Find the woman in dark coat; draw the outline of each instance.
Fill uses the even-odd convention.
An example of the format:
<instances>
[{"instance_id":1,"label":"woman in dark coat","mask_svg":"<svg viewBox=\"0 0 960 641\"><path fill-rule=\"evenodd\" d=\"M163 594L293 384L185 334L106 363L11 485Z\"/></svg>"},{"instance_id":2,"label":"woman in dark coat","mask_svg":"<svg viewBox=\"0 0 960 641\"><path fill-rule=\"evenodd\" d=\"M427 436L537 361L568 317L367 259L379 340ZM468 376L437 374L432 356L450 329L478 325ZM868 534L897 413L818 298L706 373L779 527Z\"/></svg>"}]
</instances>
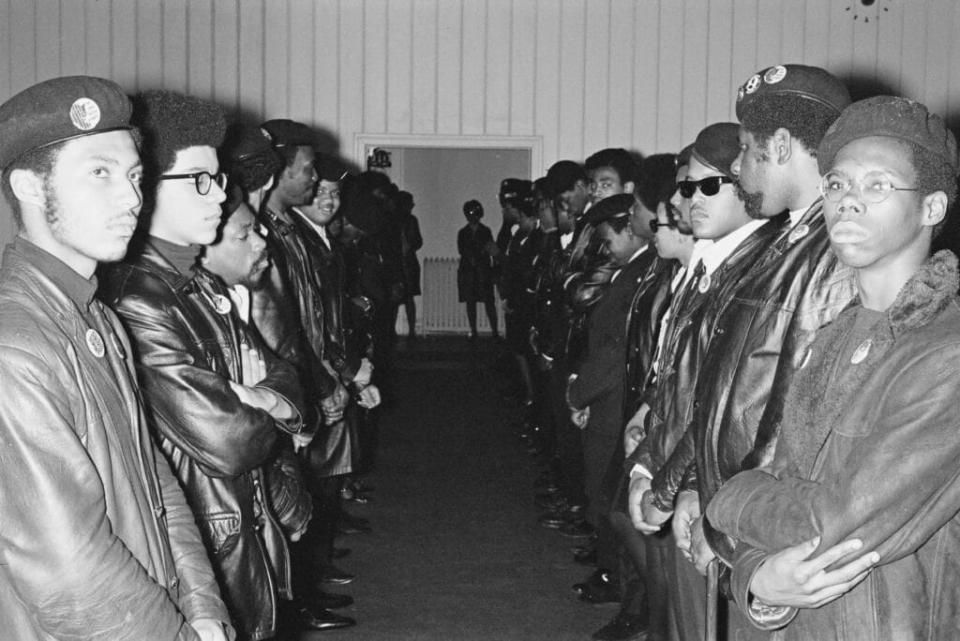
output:
<instances>
[{"instance_id":1,"label":"woman in dark coat","mask_svg":"<svg viewBox=\"0 0 960 641\"><path fill-rule=\"evenodd\" d=\"M468 224L459 231L457 241L460 260L458 271L458 292L460 302L465 303L471 331L471 338L477 337L476 302L483 302L494 338L499 336L493 288L494 282L493 265L499 253L490 229L479 222L483 215L483 207L477 200L470 200L463 204L463 211Z\"/></svg>"}]
</instances>

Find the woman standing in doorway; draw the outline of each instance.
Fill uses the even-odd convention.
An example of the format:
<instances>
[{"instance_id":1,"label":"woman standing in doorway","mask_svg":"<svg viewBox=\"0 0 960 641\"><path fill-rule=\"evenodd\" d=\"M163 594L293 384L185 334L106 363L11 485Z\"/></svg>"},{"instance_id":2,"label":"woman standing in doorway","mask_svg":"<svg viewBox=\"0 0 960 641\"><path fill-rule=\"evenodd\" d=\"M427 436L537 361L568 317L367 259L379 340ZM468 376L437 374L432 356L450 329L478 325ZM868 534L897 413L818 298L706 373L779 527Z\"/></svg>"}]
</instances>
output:
<instances>
[{"instance_id":1,"label":"woman standing in doorway","mask_svg":"<svg viewBox=\"0 0 960 641\"><path fill-rule=\"evenodd\" d=\"M463 212L468 224L459 231L457 241L460 260L458 271L458 292L460 302L465 302L472 340L477 337L477 317L476 306L477 302L483 302L494 338L499 338L496 309L494 301L494 289L493 265L499 252L493 238L491 230L479 222L483 215L483 206L476 200L470 200L463 204Z\"/></svg>"}]
</instances>

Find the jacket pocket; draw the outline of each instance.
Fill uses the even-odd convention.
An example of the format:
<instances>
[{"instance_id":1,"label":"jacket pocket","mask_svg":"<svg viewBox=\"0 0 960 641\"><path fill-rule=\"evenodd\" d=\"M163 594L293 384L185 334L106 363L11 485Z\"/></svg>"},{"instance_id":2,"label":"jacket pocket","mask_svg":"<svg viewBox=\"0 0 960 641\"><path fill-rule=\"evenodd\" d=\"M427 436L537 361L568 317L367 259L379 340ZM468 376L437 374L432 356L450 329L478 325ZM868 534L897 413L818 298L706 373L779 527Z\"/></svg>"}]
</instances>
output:
<instances>
[{"instance_id":1,"label":"jacket pocket","mask_svg":"<svg viewBox=\"0 0 960 641\"><path fill-rule=\"evenodd\" d=\"M226 556L237 546L240 536L240 517L234 513L228 512L204 515L199 518L199 527L209 553L215 556Z\"/></svg>"}]
</instances>

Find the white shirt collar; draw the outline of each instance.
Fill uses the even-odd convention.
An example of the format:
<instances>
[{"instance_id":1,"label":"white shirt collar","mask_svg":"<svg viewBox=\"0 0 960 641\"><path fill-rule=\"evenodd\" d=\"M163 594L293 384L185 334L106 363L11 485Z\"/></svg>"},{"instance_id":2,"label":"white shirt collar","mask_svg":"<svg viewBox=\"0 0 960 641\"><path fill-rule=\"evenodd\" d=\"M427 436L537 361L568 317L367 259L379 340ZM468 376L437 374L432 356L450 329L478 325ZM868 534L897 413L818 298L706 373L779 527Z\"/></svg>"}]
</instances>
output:
<instances>
[{"instance_id":1,"label":"white shirt collar","mask_svg":"<svg viewBox=\"0 0 960 641\"><path fill-rule=\"evenodd\" d=\"M327 234L326 228L315 223L311 220L297 208L290 208L297 213L310 227L315 230L329 250L331 246Z\"/></svg>"},{"instance_id":2,"label":"white shirt collar","mask_svg":"<svg viewBox=\"0 0 960 641\"><path fill-rule=\"evenodd\" d=\"M237 284L228 288L228 293L234 305L235 309L243 322L249 325L250 309L250 292L243 284Z\"/></svg>"},{"instance_id":3,"label":"white shirt collar","mask_svg":"<svg viewBox=\"0 0 960 641\"><path fill-rule=\"evenodd\" d=\"M720 239L713 241L711 245L705 249L700 257L703 261L706 275L712 274L733 252L742 242L756 230L767 222L767 219L753 219Z\"/></svg>"}]
</instances>

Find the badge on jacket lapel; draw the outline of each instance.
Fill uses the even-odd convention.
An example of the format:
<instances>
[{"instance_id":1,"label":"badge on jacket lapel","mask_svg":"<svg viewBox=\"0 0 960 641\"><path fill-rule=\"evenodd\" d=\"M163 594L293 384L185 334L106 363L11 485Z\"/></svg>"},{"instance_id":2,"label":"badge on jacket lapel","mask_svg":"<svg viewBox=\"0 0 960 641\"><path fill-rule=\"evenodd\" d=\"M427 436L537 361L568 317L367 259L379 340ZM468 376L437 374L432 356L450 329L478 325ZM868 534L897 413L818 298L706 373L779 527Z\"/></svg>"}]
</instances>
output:
<instances>
[{"instance_id":1,"label":"badge on jacket lapel","mask_svg":"<svg viewBox=\"0 0 960 641\"><path fill-rule=\"evenodd\" d=\"M791 230L788 236L788 241L792 244L808 235L810 231L808 224L801 223L795 227Z\"/></svg>"},{"instance_id":2,"label":"badge on jacket lapel","mask_svg":"<svg viewBox=\"0 0 960 641\"><path fill-rule=\"evenodd\" d=\"M105 344L100 334L95 330L91 328L86 331L86 341L88 348L93 355L98 358L104 357L105 353Z\"/></svg>"},{"instance_id":3,"label":"badge on jacket lapel","mask_svg":"<svg viewBox=\"0 0 960 641\"><path fill-rule=\"evenodd\" d=\"M709 274L703 274L699 281L698 285L698 289L700 293L704 294L708 292L710 288L711 284L711 278Z\"/></svg>"},{"instance_id":4,"label":"badge on jacket lapel","mask_svg":"<svg viewBox=\"0 0 960 641\"><path fill-rule=\"evenodd\" d=\"M221 315L226 315L231 311L232 305L230 299L223 295L217 294L213 296L214 310Z\"/></svg>"},{"instance_id":5,"label":"badge on jacket lapel","mask_svg":"<svg viewBox=\"0 0 960 641\"><path fill-rule=\"evenodd\" d=\"M867 339L858 346L851 357L851 364L858 364L865 360L869 353L872 346L872 339Z\"/></svg>"}]
</instances>

